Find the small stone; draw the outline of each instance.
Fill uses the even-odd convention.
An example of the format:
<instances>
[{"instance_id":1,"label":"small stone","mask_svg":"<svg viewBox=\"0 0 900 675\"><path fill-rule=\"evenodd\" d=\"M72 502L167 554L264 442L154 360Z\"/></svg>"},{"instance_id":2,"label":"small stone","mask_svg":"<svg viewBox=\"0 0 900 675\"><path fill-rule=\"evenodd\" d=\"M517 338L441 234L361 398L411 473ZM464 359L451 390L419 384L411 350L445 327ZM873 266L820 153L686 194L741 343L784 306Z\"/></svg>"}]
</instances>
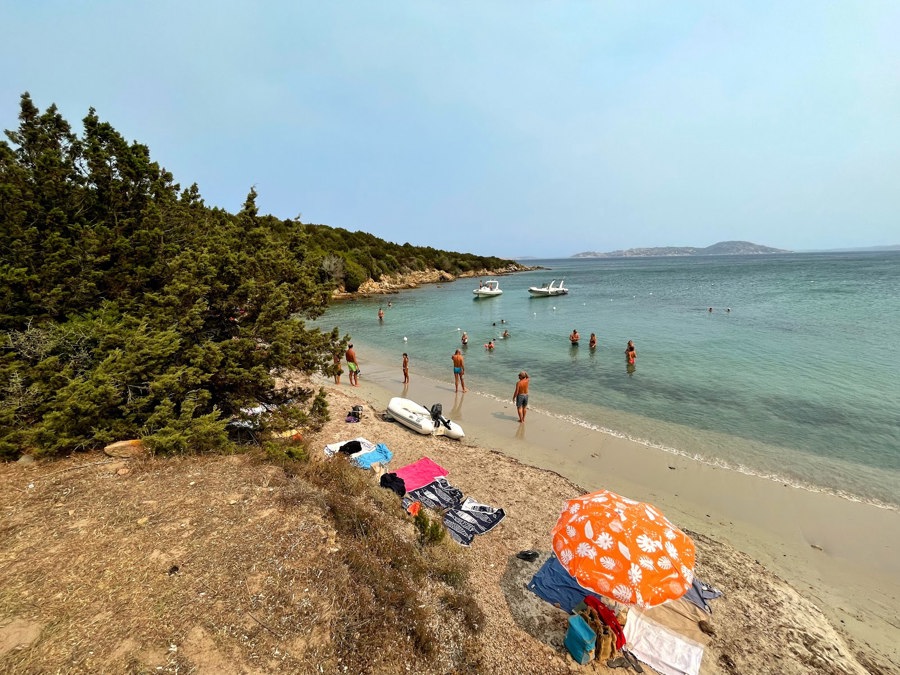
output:
<instances>
[{"instance_id":1,"label":"small stone","mask_svg":"<svg viewBox=\"0 0 900 675\"><path fill-rule=\"evenodd\" d=\"M149 517L144 517L138 519L137 524L142 526L147 524L149 521Z\"/></svg>"},{"instance_id":2,"label":"small stone","mask_svg":"<svg viewBox=\"0 0 900 675\"><path fill-rule=\"evenodd\" d=\"M136 439L116 442L108 445L104 448L104 453L112 457L127 458L131 458L147 454L147 449L141 440Z\"/></svg>"}]
</instances>

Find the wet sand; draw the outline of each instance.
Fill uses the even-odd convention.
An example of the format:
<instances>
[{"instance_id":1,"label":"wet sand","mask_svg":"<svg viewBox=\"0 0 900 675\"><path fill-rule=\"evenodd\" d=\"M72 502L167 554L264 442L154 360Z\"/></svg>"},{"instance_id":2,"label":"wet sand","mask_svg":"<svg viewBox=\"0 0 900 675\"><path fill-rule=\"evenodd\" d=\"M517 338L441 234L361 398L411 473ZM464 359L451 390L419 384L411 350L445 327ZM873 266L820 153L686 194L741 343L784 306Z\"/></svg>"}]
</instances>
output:
<instances>
[{"instance_id":1,"label":"wet sand","mask_svg":"<svg viewBox=\"0 0 900 675\"><path fill-rule=\"evenodd\" d=\"M377 410L383 410L391 396L404 396L428 406L440 401L445 415L463 426L466 432L465 445L498 451L527 465L557 473L587 492L603 488L658 505L674 523L727 544L747 554L790 584L797 592L822 610L833 626L861 645L867 645L896 665L900 659L900 512L800 489L762 478L721 469L588 428L540 412L540 384L533 384L526 424L519 424L512 398L516 373L510 373L509 400L505 402L478 393L477 373L467 373L468 394L454 393L451 368L446 383L411 374L411 383L404 388L399 366L373 362L365 344L354 338L363 373L359 388L349 388L345 378L339 388L364 398Z\"/></svg>"}]
</instances>

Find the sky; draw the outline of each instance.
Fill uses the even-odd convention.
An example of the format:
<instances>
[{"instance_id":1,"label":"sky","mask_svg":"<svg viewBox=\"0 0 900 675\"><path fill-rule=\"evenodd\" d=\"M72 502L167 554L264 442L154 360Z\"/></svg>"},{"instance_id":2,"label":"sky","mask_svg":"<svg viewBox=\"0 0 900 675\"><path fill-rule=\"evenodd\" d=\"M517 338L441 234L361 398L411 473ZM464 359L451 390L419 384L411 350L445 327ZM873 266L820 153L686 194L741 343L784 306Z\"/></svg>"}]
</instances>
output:
<instances>
[{"instance_id":1,"label":"sky","mask_svg":"<svg viewBox=\"0 0 900 675\"><path fill-rule=\"evenodd\" d=\"M210 1L0 0L0 129L17 128L20 95L27 91L41 111L55 103L77 134L90 107L127 139L143 143L184 188L196 182L206 203L236 212L253 186L261 213L371 233L388 241L503 257L565 257L581 252L660 246L706 246L724 240L743 240L793 251L900 244L900 4L893 0L752 0L675 2L552 0Z\"/></svg>"}]
</instances>

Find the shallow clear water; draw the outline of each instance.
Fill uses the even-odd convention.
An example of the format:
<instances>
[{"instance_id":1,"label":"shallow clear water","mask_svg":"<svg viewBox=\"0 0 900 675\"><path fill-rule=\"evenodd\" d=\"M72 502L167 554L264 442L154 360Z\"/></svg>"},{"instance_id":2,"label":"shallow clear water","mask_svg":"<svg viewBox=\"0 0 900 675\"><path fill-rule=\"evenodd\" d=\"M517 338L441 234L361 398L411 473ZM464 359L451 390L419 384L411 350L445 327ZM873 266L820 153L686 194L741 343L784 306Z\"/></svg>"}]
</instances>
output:
<instances>
[{"instance_id":1,"label":"shallow clear water","mask_svg":"<svg viewBox=\"0 0 900 675\"><path fill-rule=\"evenodd\" d=\"M465 279L392 295L335 304L318 324L337 325L398 368L402 352L409 352L412 371L452 382L450 355L460 344L460 332L467 331L471 341L465 351L467 386L507 400L520 369L531 375L531 406L568 419L737 470L774 477L789 483L891 506L900 505L900 252L591 260L574 259L529 261L551 269L501 277L502 297L474 299L477 280ZM532 299L526 288L564 276L570 295ZM623 351L628 340L634 340L639 355L633 373L627 370ZM505 328L512 334L489 353L481 345L499 337ZM567 337L574 327L583 336L579 348L570 347ZM586 345L591 331L597 334L600 346L592 352ZM383 324L377 320L378 306L386 310Z\"/></svg>"}]
</instances>

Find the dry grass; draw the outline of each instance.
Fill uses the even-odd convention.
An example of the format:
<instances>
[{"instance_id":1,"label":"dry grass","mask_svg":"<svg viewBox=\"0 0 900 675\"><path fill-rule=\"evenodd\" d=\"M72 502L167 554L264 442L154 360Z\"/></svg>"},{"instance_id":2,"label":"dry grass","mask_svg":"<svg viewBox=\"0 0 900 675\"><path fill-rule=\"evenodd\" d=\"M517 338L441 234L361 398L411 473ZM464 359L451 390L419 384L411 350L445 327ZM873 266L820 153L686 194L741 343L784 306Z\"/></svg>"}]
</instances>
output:
<instances>
[{"instance_id":1,"label":"dry grass","mask_svg":"<svg viewBox=\"0 0 900 675\"><path fill-rule=\"evenodd\" d=\"M467 569L462 557L445 544L424 548L417 543L417 532L394 494L374 486L365 473L345 461L269 463L259 456L201 457L121 462L83 455L60 463L0 467L0 573L0 627L16 620L37 628L40 636L29 648L0 650L0 671L21 673L166 672L384 672L408 665L416 672L448 672L471 667L467 636L477 629L477 607L464 602Z\"/></svg>"}]
</instances>

